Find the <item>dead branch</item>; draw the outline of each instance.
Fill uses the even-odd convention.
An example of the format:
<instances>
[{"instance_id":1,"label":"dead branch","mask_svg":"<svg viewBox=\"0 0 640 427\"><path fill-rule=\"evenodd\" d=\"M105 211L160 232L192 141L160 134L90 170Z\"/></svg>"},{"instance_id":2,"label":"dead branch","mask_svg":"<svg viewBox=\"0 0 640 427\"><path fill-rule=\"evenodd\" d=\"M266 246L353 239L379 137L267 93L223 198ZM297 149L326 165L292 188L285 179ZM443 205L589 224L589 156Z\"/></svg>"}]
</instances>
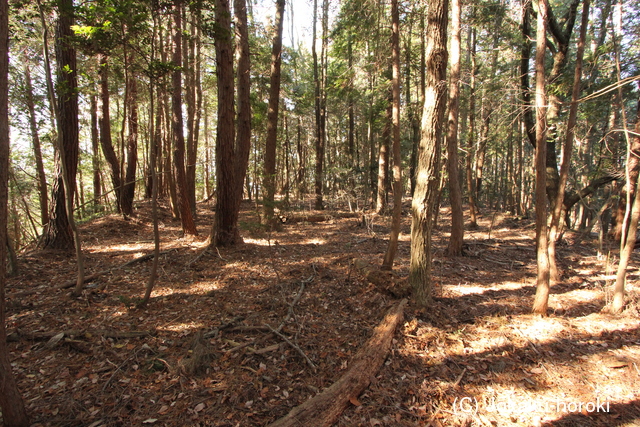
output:
<instances>
[{"instance_id":1,"label":"dead branch","mask_svg":"<svg viewBox=\"0 0 640 427\"><path fill-rule=\"evenodd\" d=\"M372 336L356 355L353 360L349 369L339 380L319 394L293 409L289 414L273 423L269 427L320 426L331 426L347 406L350 399L355 398L367 387L384 362L392 343L392 339L396 328L403 318L403 310L407 303L405 298L388 311L384 319L375 329Z\"/></svg>"},{"instance_id":2,"label":"dead branch","mask_svg":"<svg viewBox=\"0 0 640 427\"><path fill-rule=\"evenodd\" d=\"M320 214L298 215L293 215L282 217L281 220L284 223L294 223L305 222L314 223L321 222L330 221L334 219L351 218L360 218L363 214L356 212L335 212L330 214Z\"/></svg>"},{"instance_id":3,"label":"dead branch","mask_svg":"<svg viewBox=\"0 0 640 427\"><path fill-rule=\"evenodd\" d=\"M269 326L270 325L265 325L275 334L282 339L299 353L306 361L315 373L317 371L317 367L309 358L306 354L301 348L286 337L285 335Z\"/></svg>"}]
</instances>

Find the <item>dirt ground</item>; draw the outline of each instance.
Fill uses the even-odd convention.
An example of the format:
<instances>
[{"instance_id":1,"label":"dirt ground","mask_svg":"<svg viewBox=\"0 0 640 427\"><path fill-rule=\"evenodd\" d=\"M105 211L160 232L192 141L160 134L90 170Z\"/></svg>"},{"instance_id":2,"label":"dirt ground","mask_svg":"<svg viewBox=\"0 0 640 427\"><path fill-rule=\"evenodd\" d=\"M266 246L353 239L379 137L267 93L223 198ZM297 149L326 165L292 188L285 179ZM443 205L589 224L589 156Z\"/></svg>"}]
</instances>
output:
<instances>
[{"instance_id":1,"label":"dirt ground","mask_svg":"<svg viewBox=\"0 0 640 427\"><path fill-rule=\"evenodd\" d=\"M334 383L350 367L350 361L397 299L368 282L355 263L379 265L387 246L389 217L342 218L338 215L321 222L287 221L280 232L265 233L252 204L244 203L240 221L245 243L237 248L204 251L213 218L212 206L199 206L197 238L182 238L179 225L164 209L161 218L162 252L158 282L147 308L135 308L148 280L151 261L142 261L101 275L89 283L82 297L70 299L68 290L57 287L75 279L74 256L34 250L20 256L20 274L9 279L7 320L13 368L34 426L264 426ZM549 317L529 315L535 288L534 223L530 220L486 212L476 229L466 231L465 257L445 257L449 219L444 209L434 239L435 304L423 310L410 302L402 325L397 329L390 354L368 388L344 410L336 426L640 426L640 295L638 254L633 257L628 278L628 305L623 315L615 317L602 311L610 298L610 287L617 263L617 248L598 256L596 237L568 233L558 249L565 281L552 289ZM152 251L152 224L148 204L141 204L136 218L127 221L113 214L81 225L88 274L116 267ZM405 211L395 270L399 278L408 275L410 218ZM271 332L279 328L288 341Z\"/></svg>"}]
</instances>

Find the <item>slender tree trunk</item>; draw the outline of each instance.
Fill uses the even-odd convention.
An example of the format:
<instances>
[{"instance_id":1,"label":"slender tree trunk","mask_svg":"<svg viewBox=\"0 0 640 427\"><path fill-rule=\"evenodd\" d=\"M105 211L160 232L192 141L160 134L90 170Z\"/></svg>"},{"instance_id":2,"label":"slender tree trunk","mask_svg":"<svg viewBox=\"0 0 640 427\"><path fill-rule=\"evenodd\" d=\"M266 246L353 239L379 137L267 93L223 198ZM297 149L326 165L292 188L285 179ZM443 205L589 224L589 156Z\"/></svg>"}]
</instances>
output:
<instances>
[{"instance_id":1,"label":"slender tree trunk","mask_svg":"<svg viewBox=\"0 0 640 427\"><path fill-rule=\"evenodd\" d=\"M393 168L393 187L394 203L392 216L391 231L388 248L383 261L382 268L386 270L392 269L399 238L401 222L403 187L402 182L402 162L400 144L400 50L399 21L398 0L392 0L391 4L392 26L392 35L391 39L392 55L392 126Z\"/></svg>"},{"instance_id":2,"label":"slender tree trunk","mask_svg":"<svg viewBox=\"0 0 640 427\"><path fill-rule=\"evenodd\" d=\"M263 219L268 228L274 228L276 225L274 221L274 210L276 183L275 184L276 172L276 155L279 107L281 67L282 38L284 14L285 0L277 0L276 4L275 31L272 50L271 60L270 94L267 115L267 130L265 151L263 185L263 204L264 214Z\"/></svg>"},{"instance_id":3,"label":"slender tree trunk","mask_svg":"<svg viewBox=\"0 0 640 427\"><path fill-rule=\"evenodd\" d=\"M378 158L377 192L376 203L376 208L375 210L377 214L382 214L387 206L387 187L389 171L389 145L391 138L392 103L390 99L386 110L385 123L381 137Z\"/></svg>"},{"instance_id":4,"label":"slender tree trunk","mask_svg":"<svg viewBox=\"0 0 640 427\"><path fill-rule=\"evenodd\" d=\"M186 152L187 156L186 167L186 182L189 204L191 210L194 215L196 214L196 174L197 152L197 137L196 128L197 104L196 63L196 51L197 27L196 23L197 7L191 7L190 14L190 32L189 36L184 38L184 56L183 61L185 72L185 98L187 105L187 132Z\"/></svg>"},{"instance_id":5,"label":"slender tree trunk","mask_svg":"<svg viewBox=\"0 0 640 427\"><path fill-rule=\"evenodd\" d=\"M247 174L251 144L251 122L252 118L250 94L251 90L250 72L251 68L246 0L234 0L234 6L236 37L237 79L236 85L238 112L237 111L235 142L235 159L236 165L235 172L235 223L238 216L243 195L244 182Z\"/></svg>"},{"instance_id":6,"label":"slender tree trunk","mask_svg":"<svg viewBox=\"0 0 640 427\"><path fill-rule=\"evenodd\" d=\"M433 0L428 8L426 33L427 37L426 58L426 86L425 101L422 122L421 140L418 153L417 178L412 204L411 253L409 280L417 303L424 306L430 303L433 285L431 279L431 240L433 209L438 192L442 130L446 105L447 30L448 0Z\"/></svg>"},{"instance_id":7,"label":"slender tree trunk","mask_svg":"<svg viewBox=\"0 0 640 427\"><path fill-rule=\"evenodd\" d=\"M185 164L185 142L183 130L182 107L182 73L180 67L182 63L182 0L174 0L174 9L173 13L174 23L174 35L173 33L174 48L172 61L176 68L172 74L172 128L174 144L173 158L178 207L180 214L180 218L184 234L196 236L197 232L190 204L186 179Z\"/></svg>"},{"instance_id":8,"label":"slender tree trunk","mask_svg":"<svg viewBox=\"0 0 640 427\"><path fill-rule=\"evenodd\" d=\"M138 109L137 100L138 96L137 83L137 76L132 76L128 81L127 99L128 109L127 107L128 119L127 158L126 169L124 183L122 190L122 199L121 203L122 213L126 216L131 216L134 214L133 209L133 203L135 195L136 177L136 169L138 157Z\"/></svg>"},{"instance_id":9,"label":"slender tree trunk","mask_svg":"<svg viewBox=\"0 0 640 427\"><path fill-rule=\"evenodd\" d=\"M237 192L236 172L234 166L236 153L234 148L235 134L234 82L233 69L233 54L230 5L228 0L215 0L215 22L220 32L215 40L216 60L216 70L218 93L218 116L216 146L216 170L217 174L216 189L216 215L212 234L213 238L212 243L217 246L226 246L236 244L240 238L237 228L236 200Z\"/></svg>"},{"instance_id":10,"label":"slender tree trunk","mask_svg":"<svg viewBox=\"0 0 640 427\"><path fill-rule=\"evenodd\" d=\"M545 76L545 61L547 18L547 5L546 0L538 0L538 12L536 38L536 59L535 63L536 73L536 148L535 159L536 181L535 200L536 222L537 286L535 298L532 310L536 314L547 315L550 279L548 246L547 221L546 173L546 150L547 118Z\"/></svg>"},{"instance_id":11,"label":"slender tree trunk","mask_svg":"<svg viewBox=\"0 0 640 427\"><path fill-rule=\"evenodd\" d=\"M324 176L323 176L326 139L326 130L325 88L325 54L327 43L327 37L326 30L328 18L328 0L323 0L323 8L322 25L323 31L321 57L319 65L316 46L317 20L317 0L314 0L313 30L312 47L313 65L315 88L316 148L315 171L315 193L316 197L315 204L315 208L319 210L324 209L323 196Z\"/></svg>"},{"instance_id":12,"label":"slender tree trunk","mask_svg":"<svg viewBox=\"0 0 640 427\"><path fill-rule=\"evenodd\" d=\"M111 178L116 200L116 208L117 212L121 212L121 174L120 163L113 146L111 130L110 109L110 100L108 76L109 70L106 56L102 55L100 57L101 98L101 115L99 119L100 129L100 141L103 153L107 162L109 163L111 172Z\"/></svg>"},{"instance_id":13,"label":"slender tree trunk","mask_svg":"<svg viewBox=\"0 0 640 427\"><path fill-rule=\"evenodd\" d=\"M469 106L469 132L467 140L466 169L466 181L470 218L470 227L473 228L477 227L477 214L475 180L473 173L473 154L475 150L476 130L475 120L476 80L477 67L476 62L476 31L474 27L471 33L470 47L471 53L471 70L470 83Z\"/></svg>"},{"instance_id":14,"label":"slender tree trunk","mask_svg":"<svg viewBox=\"0 0 640 427\"><path fill-rule=\"evenodd\" d=\"M451 256L458 256L462 254L462 250L464 235L464 226L461 189L459 181L458 158L458 127L460 83L460 27L461 9L460 0L451 0L452 14L451 45L450 57L451 63L449 98L449 110L447 140L447 170L449 177L449 195L452 219L450 238L447 253Z\"/></svg>"},{"instance_id":15,"label":"slender tree trunk","mask_svg":"<svg viewBox=\"0 0 640 427\"><path fill-rule=\"evenodd\" d=\"M93 189L93 199L94 197L93 206L96 211L100 210L102 205L101 199L102 195L101 188L101 182L99 148L99 129L98 124L97 103L96 94L91 95L90 102L91 130L92 155Z\"/></svg>"},{"instance_id":16,"label":"slender tree trunk","mask_svg":"<svg viewBox=\"0 0 640 427\"><path fill-rule=\"evenodd\" d=\"M10 143L9 138L8 101L9 38L8 23L8 0L0 0L0 408L2 412L3 422L6 427L27 427L29 423L23 401L12 372L7 343L5 308L6 265L7 246L8 200L8 176Z\"/></svg>"},{"instance_id":17,"label":"slender tree trunk","mask_svg":"<svg viewBox=\"0 0 640 427\"><path fill-rule=\"evenodd\" d=\"M36 166L38 186L40 208L41 224L46 224L48 221L48 199L46 177L44 169L41 147L36 119L34 99L33 98L33 90L31 78L30 69L25 61L24 69L25 87L25 95L27 107L29 114L29 121L32 140L32 145Z\"/></svg>"},{"instance_id":18,"label":"slender tree trunk","mask_svg":"<svg viewBox=\"0 0 640 427\"><path fill-rule=\"evenodd\" d=\"M582 66L585 47L589 12L590 0L584 0L582 20L579 41L578 39L577 53L572 92L572 98L567 125L567 130L563 150L557 195L553 202L548 245L550 276L550 285L557 284L560 280L560 273L557 266L556 243L560 235L560 223L565 193L565 189L568 177L573 147L578 106L577 102L579 98L582 75Z\"/></svg>"}]
</instances>

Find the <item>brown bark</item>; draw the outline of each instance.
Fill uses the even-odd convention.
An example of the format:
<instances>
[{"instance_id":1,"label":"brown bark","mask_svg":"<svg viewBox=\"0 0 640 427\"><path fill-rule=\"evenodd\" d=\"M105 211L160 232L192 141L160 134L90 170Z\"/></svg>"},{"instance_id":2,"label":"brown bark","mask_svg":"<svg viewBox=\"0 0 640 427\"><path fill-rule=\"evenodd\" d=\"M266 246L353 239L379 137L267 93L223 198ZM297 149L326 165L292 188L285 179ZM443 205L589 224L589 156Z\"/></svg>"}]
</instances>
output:
<instances>
[{"instance_id":1,"label":"brown bark","mask_svg":"<svg viewBox=\"0 0 640 427\"><path fill-rule=\"evenodd\" d=\"M135 195L136 175L136 169L138 157L138 109L137 100L138 96L137 85L137 76L131 76L128 80L127 101L128 124L127 151L127 159L125 176L121 196L121 203L122 213L127 216L131 216L134 214L133 209L133 203Z\"/></svg>"},{"instance_id":2,"label":"brown bark","mask_svg":"<svg viewBox=\"0 0 640 427\"><path fill-rule=\"evenodd\" d=\"M399 238L401 222L403 188L402 181L402 162L400 144L400 55L399 22L398 0L392 0L391 6L392 24L392 35L391 39L392 51L392 118L391 123L392 133L393 171L393 188L394 202L391 226L391 230L388 247L382 265L382 269L388 270L392 269Z\"/></svg>"},{"instance_id":3,"label":"brown bark","mask_svg":"<svg viewBox=\"0 0 640 427\"><path fill-rule=\"evenodd\" d=\"M182 64L182 0L174 0L173 8L174 30L173 36L174 48L172 60L173 64L176 68L172 74L172 128L174 145L173 150L173 158L178 207L182 228L184 234L196 236L198 233L195 225L193 213L189 201L185 167L185 141L183 127L182 104L182 73L180 67Z\"/></svg>"},{"instance_id":4,"label":"brown bark","mask_svg":"<svg viewBox=\"0 0 640 427\"><path fill-rule=\"evenodd\" d=\"M8 4L7 0L0 0L0 404L4 425L8 427L28 426L29 424L23 401L12 372L7 343L5 307L6 263L8 204L8 185L9 151L10 146L9 137L8 102L8 72L9 64Z\"/></svg>"},{"instance_id":5,"label":"brown bark","mask_svg":"<svg viewBox=\"0 0 640 427\"><path fill-rule=\"evenodd\" d=\"M449 256L461 256L464 236L464 226L461 189L459 181L458 158L458 130L460 83L460 25L461 11L460 0L452 0L452 19L451 42L451 51L450 55L451 63L449 98L449 110L447 140L447 170L449 178L449 196L452 217L451 232L447 252Z\"/></svg>"},{"instance_id":6,"label":"brown bark","mask_svg":"<svg viewBox=\"0 0 640 427\"><path fill-rule=\"evenodd\" d=\"M187 157L186 162L186 184L190 209L192 213L196 214L196 174L197 148L198 136L196 130L197 108L198 110L197 100L196 67L196 41L198 37L197 30L196 18L198 11L198 7L190 7L190 33L188 37L184 37L183 62L185 74L185 99L187 106L187 130L186 153Z\"/></svg>"},{"instance_id":7,"label":"brown bark","mask_svg":"<svg viewBox=\"0 0 640 427\"><path fill-rule=\"evenodd\" d=\"M379 149L378 158L377 190L376 197L376 205L375 212L378 214L382 214L387 206L387 187L389 171L389 147L391 131L392 102L389 102L386 111L385 124L382 132Z\"/></svg>"},{"instance_id":8,"label":"brown bark","mask_svg":"<svg viewBox=\"0 0 640 427\"><path fill-rule=\"evenodd\" d=\"M68 216L73 210L68 210L64 179L68 181L70 193L68 199L72 203L76 185L76 177L79 148L78 131L77 77L76 56L75 51L69 40L72 36L73 12L67 0L60 0L58 4L59 16L56 27L56 43L55 47L57 64L57 101L56 108L58 141L57 148L57 167L56 176L54 180L50 219L43 233L42 247L50 249L72 250L74 246L73 221Z\"/></svg>"},{"instance_id":9,"label":"brown bark","mask_svg":"<svg viewBox=\"0 0 640 427\"><path fill-rule=\"evenodd\" d=\"M411 251L409 282L413 289L416 302L420 305L426 305L430 302L433 285L431 279L431 242L433 211L439 188L440 160L442 130L446 105L446 72L448 55L447 50L447 32L448 0L434 0L428 8L426 34L427 38L426 57L426 89L416 179L416 186L413 197L412 206Z\"/></svg>"},{"instance_id":10,"label":"brown bark","mask_svg":"<svg viewBox=\"0 0 640 427\"><path fill-rule=\"evenodd\" d=\"M99 119L100 131L100 141L103 153L107 162L110 167L112 184L116 197L116 211L121 212L121 172L119 160L113 146L111 131L110 108L110 100L108 76L109 70L106 56L100 55L100 79L101 115Z\"/></svg>"},{"instance_id":11,"label":"brown bark","mask_svg":"<svg viewBox=\"0 0 640 427\"><path fill-rule=\"evenodd\" d=\"M475 150L476 129L475 120L475 103L476 75L477 71L476 60L476 31L474 28L471 33L470 47L471 65L470 90L469 99L469 129L465 167L466 173L466 181L470 218L470 227L477 227L477 216L476 197L475 182L473 174L473 154Z\"/></svg>"},{"instance_id":12,"label":"brown bark","mask_svg":"<svg viewBox=\"0 0 640 427\"><path fill-rule=\"evenodd\" d=\"M536 46L536 59L535 63L536 73L536 146L535 159L536 181L535 199L536 225L537 281L536 293L532 311L537 314L546 315L548 306L549 286L549 262L547 224L546 173L547 146L546 142L547 124L546 91L545 80L545 61L547 18L547 5L546 0L538 0L538 12Z\"/></svg>"},{"instance_id":13,"label":"brown bark","mask_svg":"<svg viewBox=\"0 0 640 427\"><path fill-rule=\"evenodd\" d=\"M276 183L276 154L280 89L282 38L285 0L277 0L276 4L275 27L271 59L270 91L267 115L267 131L265 148L263 186L263 219L268 228L272 228L276 227L274 220L274 210Z\"/></svg>"},{"instance_id":14,"label":"brown bark","mask_svg":"<svg viewBox=\"0 0 640 427\"><path fill-rule=\"evenodd\" d=\"M92 94L90 100L91 133L92 153L92 165L93 187L93 201L94 209L99 210L101 207L101 196L102 198L101 185L100 160L99 155L99 130L98 126L97 103L96 95Z\"/></svg>"},{"instance_id":15,"label":"brown bark","mask_svg":"<svg viewBox=\"0 0 640 427\"><path fill-rule=\"evenodd\" d=\"M215 0L215 22L221 33L215 38L216 62L216 70L218 93L218 116L216 146L216 169L217 173L216 200L216 214L212 234L213 238L212 243L217 246L226 246L235 244L241 239L237 229L237 215L235 208L240 205L236 201L237 188L236 173L234 169L235 157L234 143L235 139L235 131L234 120L235 116L234 99L233 52L230 13L230 5L228 0Z\"/></svg>"},{"instance_id":16,"label":"brown bark","mask_svg":"<svg viewBox=\"0 0 640 427\"><path fill-rule=\"evenodd\" d=\"M269 425L269 427L320 426L331 426L349 404L350 400L354 399L366 389L384 362L392 343L393 336L397 327L402 321L407 300L403 299L388 311L385 317L375 329L372 336L354 357L347 372L336 382L324 391L295 408L284 417Z\"/></svg>"},{"instance_id":17,"label":"brown bark","mask_svg":"<svg viewBox=\"0 0 640 427\"><path fill-rule=\"evenodd\" d=\"M559 177L559 181L557 197L553 200L548 247L550 271L550 285L557 284L560 280L560 273L558 269L556 257L556 242L560 234L560 222L563 205L566 184L568 179L571 158L573 150L573 143L577 118L577 110L578 106L577 102L579 98L582 74L582 67L588 22L589 8L590 0L584 0L583 13L580 35L578 42L571 102L563 151L563 155Z\"/></svg>"},{"instance_id":18,"label":"brown bark","mask_svg":"<svg viewBox=\"0 0 640 427\"><path fill-rule=\"evenodd\" d=\"M324 209L323 196L324 176L324 162L326 139L326 95L325 91L326 87L326 59L328 43L328 0L323 0L322 29L322 39L320 61L318 65L318 58L316 49L317 15L317 0L314 0L313 30L312 53L314 65L315 99L315 115L316 121L315 125L316 141L315 178L315 208L319 210Z\"/></svg>"}]
</instances>

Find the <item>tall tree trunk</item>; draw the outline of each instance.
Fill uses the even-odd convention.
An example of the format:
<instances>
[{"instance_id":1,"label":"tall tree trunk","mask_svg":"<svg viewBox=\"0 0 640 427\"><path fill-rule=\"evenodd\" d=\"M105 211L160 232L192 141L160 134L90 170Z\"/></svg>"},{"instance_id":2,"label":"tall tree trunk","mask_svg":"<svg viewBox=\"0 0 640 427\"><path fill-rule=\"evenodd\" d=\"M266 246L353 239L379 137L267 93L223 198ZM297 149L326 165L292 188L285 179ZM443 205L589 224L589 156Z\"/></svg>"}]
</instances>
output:
<instances>
[{"instance_id":1,"label":"tall tree trunk","mask_svg":"<svg viewBox=\"0 0 640 427\"><path fill-rule=\"evenodd\" d=\"M131 216L134 214L133 209L133 203L135 195L136 177L136 169L138 157L138 133L137 76L133 76L128 79L127 101L128 124L127 151L127 158L125 178L121 196L121 203L122 213L126 216Z\"/></svg>"},{"instance_id":2,"label":"tall tree trunk","mask_svg":"<svg viewBox=\"0 0 640 427\"><path fill-rule=\"evenodd\" d=\"M477 215L476 196L475 181L473 173L473 154L475 150L475 141L477 137L476 132L475 108L476 92L476 75L477 71L476 56L476 32L475 28L471 32L471 38L469 44L471 55L471 71L470 82L469 105L469 132L467 140L467 148L465 168L466 170L466 182L469 208L470 218L470 227L474 228L477 227Z\"/></svg>"},{"instance_id":3,"label":"tall tree trunk","mask_svg":"<svg viewBox=\"0 0 640 427\"><path fill-rule=\"evenodd\" d=\"M36 119L35 108L30 70L25 60L24 70L25 84L25 93L27 108L29 112L29 121L32 140L32 145L36 166L40 207L41 225L48 223L48 196L46 179L43 162L41 147Z\"/></svg>"},{"instance_id":4,"label":"tall tree trunk","mask_svg":"<svg viewBox=\"0 0 640 427\"><path fill-rule=\"evenodd\" d=\"M382 268L391 270L397 249L401 223L403 189L402 180L402 162L400 144L400 50L399 21L398 0L392 0L391 4L392 26L392 35L391 39L392 55L392 121L391 125L392 129L393 173L393 187L394 203L392 216L391 231L388 248L383 261Z\"/></svg>"},{"instance_id":5,"label":"tall tree trunk","mask_svg":"<svg viewBox=\"0 0 640 427\"><path fill-rule=\"evenodd\" d=\"M101 115L99 119L100 129L100 141L103 153L107 162L109 163L111 172L111 179L116 198L116 208L117 212L121 212L121 172L119 160L113 146L111 130L110 107L110 100L108 76L109 69L106 55L100 55L101 101Z\"/></svg>"},{"instance_id":6,"label":"tall tree trunk","mask_svg":"<svg viewBox=\"0 0 640 427\"><path fill-rule=\"evenodd\" d=\"M328 0L323 0L322 31L322 46L319 65L316 46L317 20L317 0L314 0L313 31L312 45L313 67L315 87L315 115L316 121L315 125L316 141L315 178L315 208L319 210L324 209L323 197L324 175L324 162L326 139L326 106L325 95L326 63L325 59L327 46L328 6Z\"/></svg>"},{"instance_id":7,"label":"tall tree trunk","mask_svg":"<svg viewBox=\"0 0 640 427\"><path fill-rule=\"evenodd\" d=\"M185 142L183 128L182 103L182 74L181 69L182 59L182 0L175 0L173 5L174 33L173 35L174 47L172 62L176 68L172 74L172 128L174 144L173 158L178 207L182 228L184 234L196 236L197 232L189 200L185 168Z\"/></svg>"},{"instance_id":8,"label":"tall tree trunk","mask_svg":"<svg viewBox=\"0 0 640 427\"><path fill-rule=\"evenodd\" d=\"M564 145L557 193L557 197L553 200L551 221L549 233L548 250L550 274L550 285L554 285L560 281L560 273L557 265L556 246L556 242L560 234L560 222L562 211L566 185L568 177L573 147L578 106L577 102L579 98L582 75L582 67L588 23L590 0L584 0L580 36L578 42L571 102Z\"/></svg>"},{"instance_id":9,"label":"tall tree trunk","mask_svg":"<svg viewBox=\"0 0 640 427\"><path fill-rule=\"evenodd\" d=\"M536 73L536 146L535 159L536 181L535 199L537 272L537 286L532 311L537 314L546 315L548 306L549 286L550 273L549 268L548 240L547 229L546 169L547 149L546 139L547 129L547 119L545 75L545 61L547 18L547 5L546 0L538 0L538 15L537 20L535 65Z\"/></svg>"},{"instance_id":10,"label":"tall tree trunk","mask_svg":"<svg viewBox=\"0 0 640 427\"><path fill-rule=\"evenodd\" d=\"M2 412L4 425L8 427L27 427L29 423L23 401L14 378L10 361L6 337L5 297L6 275L7 234L8 206L8 176L10 143L9 138L8 101L9 38L8 23L8 0L0 0L0 408Z\"/></svg>"},{"instance_id":11,"label":"tall tree trunk","mask_svg":"<svg viewBox=\"0 0 640 427\"><path fill-rule=\"evenodd\" d=\"M212 234L213 238L212 243L217 246L226 246L236 244L240 239L237 227L236 200L237 190L236 173L234 169L235 157L234 143L235 137L235 125L233 58L232 33L230 15L230 5L228 0L215 0L215 23L219 29L219 33L215 40L216 60L216 70L218 94L218 114L216 148L216 170L217 174L216 189L216 215Z\"/></svg>"},{"instance_id":12,"label":"tall tree trunk","mask_svg":"<svg viewBox=\"0 0 640 427\"><path fill-rule=\"evenodd\" d=\"M102 195L101 188L101 182L99 148L99 129L98 125L97 102L96 95L92 93L90 100L91 133L92 153L93 199L93 206L96 211L100 210L102 205L101 200Z\"/></svg>"},{"instance_id":13,"label":"tall tree trunk","mask_svg":"<svg viewBox=\"0 0 640 427\"><path fill-rule=\"evenodd\" d=\"M460 0L452 0L451 57L451 65L449 97L449 110L447 140L447 170L449 177L449 195L452 219L451 231L447 253L451 256L458 256L462 254L462 250L464 234L464 226L461 189L459 181L458 158L458 128L460 81L460 25L461 11Z\"/></svg>"},{"instance_id":14,"label":"tall tree trunk","mask_svg":"<svg viewBox=\"0 0 640 427\"><path fill-rule=\"evenodd\" d=\"M438 191L439 179L439 169L443 121L446 107L447 28L448 8L448 0L434 0L430 3L427 13L426 79L425 101L422 122L422 132L418 156L416 187L413 195L412 208L411 253L409 283L413 288L416 301L419 305L426 305L430 302L433 285L431 279L431 239L433 210Z\"/></svg>"},{"instance_id":15,"label":"tall tree trunk","mask_svg":"<svg viewBox=\"0 0 640 427\"><path fill-rule=\"evenodd\" d=\"M187 138L186 151L187 155L186 168L186 181L189 203L191 211L195 216L196 212L196 179L197 145L196 120L198 104L197 106L196 61L196 52L197 28L196 19L198 7L190 7L190 32L189 36L184 38L184 56L183 61L185 72L185 98L187 105Z\"/></svg>"},{"instance_id":16,"label":"tall tree trunk","mask_svg":"<svg viewBox=\"0 0 640 427\"><path fill-rule=\"evenodd\" d=\"M277 0L276 5L275 25L271 61L270 92L267 115L267 131L265 149L263 187L263 203L264 215L263 219L268 228L272 228L276 225L274 221L274 210L276 183L275 184L276 172L276 155L279 107L281 67L282 38L285 0Z\"/></svg>"},{"instance_id":17,"label":"tall tree trunk","mask_svg":"<svg viewBox=\"0 0 640 427\"><path fill-rule=\"evenodd\" d=\"M376 208L375 210L377 214L382 214L387 206L387 193L389 169L389 148L391 137L392 104L391 98L386 109L385 122L381 137L378 156L377 194L376 201Z\"/></svg>"},{"instance_id":18,"label":"tall tree trunk","mask_svg":"<svg viewBox=\"0 0 640 427\"><path fill-rule=\"evenodd\" d=\"M57 89L57 104L54 110L57 118L57 131L58 135L57 152L57 169L53 187L52 203L50 209L49 222L46 226L43 234L42 247L52 249L72 250L74 246L73 218L68 217L74 210L68 210L67 201L73 203L79 150L78 129L77 80L77 74L75 50L71 45L69 40L72 36L73 12L73 7L69 0L58 0L59 17L56 28ZM68 181L70 193L66 196L64 179Z\"/></svg>"}]
</instances>

